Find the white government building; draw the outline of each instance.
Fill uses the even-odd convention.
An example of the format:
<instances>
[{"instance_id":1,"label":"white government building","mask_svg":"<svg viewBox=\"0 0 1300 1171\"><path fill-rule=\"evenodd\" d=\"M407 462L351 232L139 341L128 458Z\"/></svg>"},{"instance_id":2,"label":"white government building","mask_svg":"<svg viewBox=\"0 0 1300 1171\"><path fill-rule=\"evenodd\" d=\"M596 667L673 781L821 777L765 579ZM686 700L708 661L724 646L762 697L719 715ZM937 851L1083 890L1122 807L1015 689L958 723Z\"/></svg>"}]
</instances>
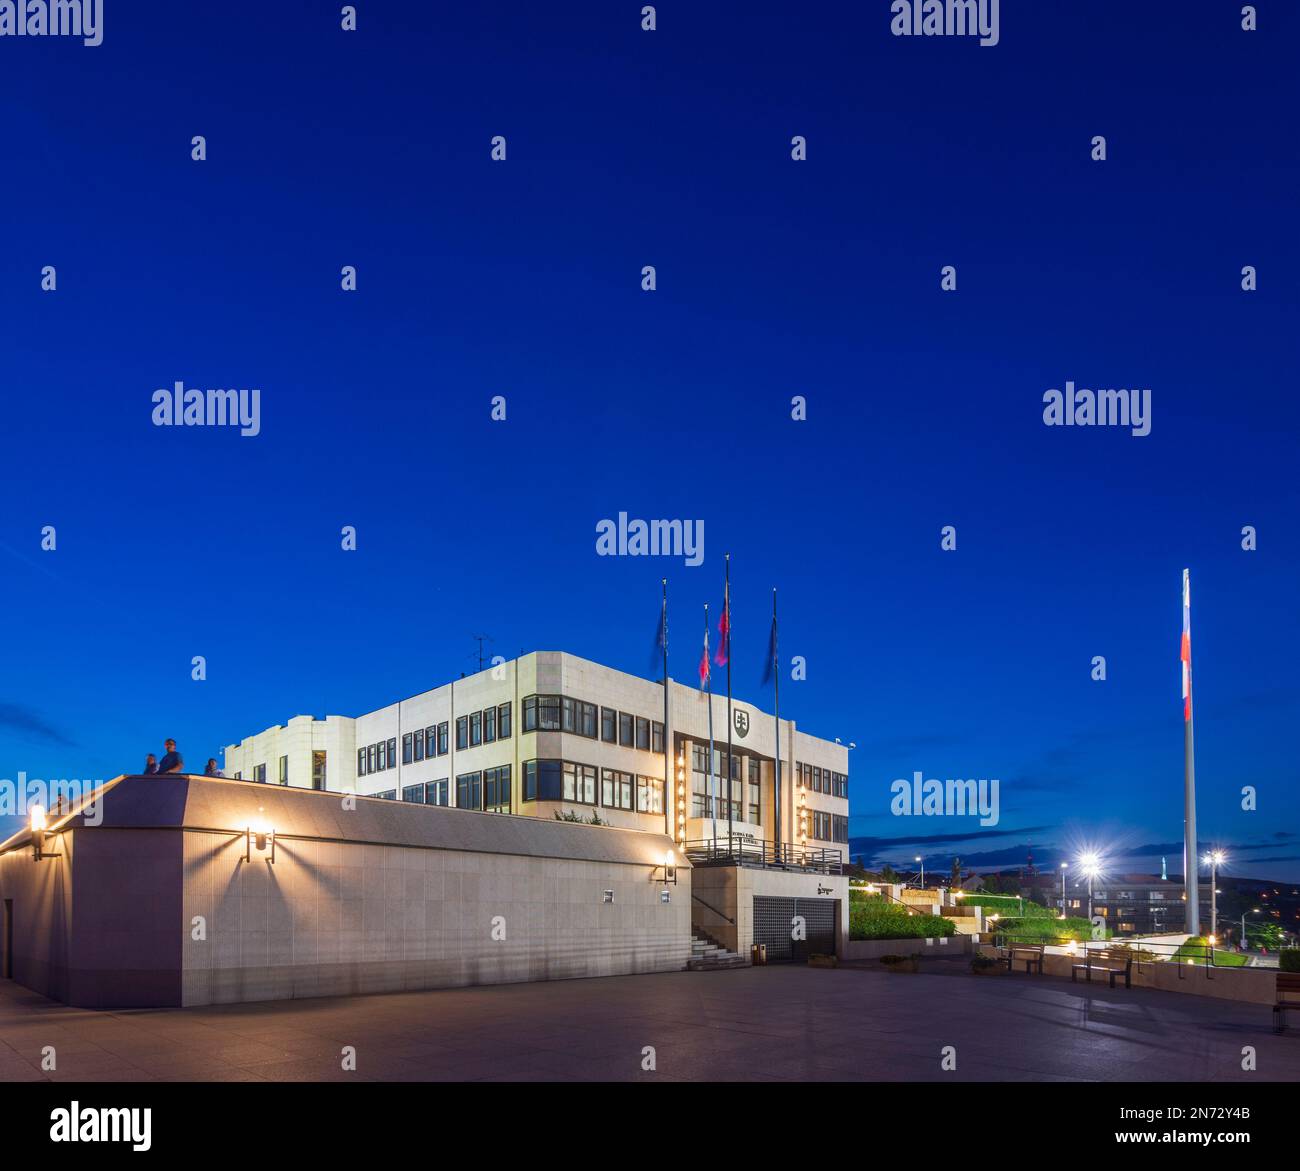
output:
<instances>
[{"instance_id":1,"label":"white government building","mask_svg":"<svg viewBox=\"0 0 1300 1171\"><path fill-rule=\"evenodd\" d=\"M93 800L39 819L0 844L0 900L4 905L0 971L45 995L88 1008L194 1005L803 961L844 954L849 933L847 747L811 735L742 701L712 696L714 755L708 756L710 698L692 686L642 679L565 653L537 651L355 718L300 716L225 748L226 778L123 775ZM211 926L201 939L190 934L197 916Z\"/></svg>"},{"instance_id":2,"label":"white government building","mask_svg":"<svg viewBox=\"0 0 1300 1171\"><path fill-rule=\"evenodd\" d=\"M847 747L803 732L788 718L780 721L781 788L777 810L775 725L772 715L733 697L731 794L726 794L727 699L713 695L714 770L708 770L708 695L669 679L667 717L663 685L562 652L533 652L357 717L300 715L223 749L226 777L500 813L587 821L668 834L693 856L717 838L758 861L798 866L848 861ZM674 751L667 802L664 795L666 742Z\"/></svg>"}]
</instances>

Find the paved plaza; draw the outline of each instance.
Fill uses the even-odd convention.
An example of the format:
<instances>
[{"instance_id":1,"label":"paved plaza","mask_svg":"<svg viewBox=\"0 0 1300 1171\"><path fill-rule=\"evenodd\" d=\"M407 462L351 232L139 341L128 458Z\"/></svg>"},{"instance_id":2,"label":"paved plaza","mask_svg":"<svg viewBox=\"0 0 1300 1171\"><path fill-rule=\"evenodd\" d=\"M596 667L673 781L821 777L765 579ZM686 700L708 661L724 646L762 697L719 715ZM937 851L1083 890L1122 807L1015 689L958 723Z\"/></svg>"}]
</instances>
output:
<instances>
[{"instance_id":1,"label":"paved plaza","mask_svg":"<svg viewBox=\"0 0 1300 1171\"><path fill-rule=\"evenodd\" d=\"M1300 1080L1300 1032L1273 1035L1268 1007L1148 990L1086 989L1040 977L972 977L950 964L916 975L850 968L829 970L790 966L634 976L201 1008L99 1012L70 1008L0 980L0 1081L314 1080L1028 1080ZM1242 1071L1242 1046L1255 1046L1258 1073ZM942 1047L956 1046L957 1071L940 1069ZM344 1046L356 1047L356 1072L342 1069ZM42 1052L52 1045L56 1069L42 1071ZM654 1047L655 1071L642 1070L645 1047Z\"/></svg>"}]
</instances>

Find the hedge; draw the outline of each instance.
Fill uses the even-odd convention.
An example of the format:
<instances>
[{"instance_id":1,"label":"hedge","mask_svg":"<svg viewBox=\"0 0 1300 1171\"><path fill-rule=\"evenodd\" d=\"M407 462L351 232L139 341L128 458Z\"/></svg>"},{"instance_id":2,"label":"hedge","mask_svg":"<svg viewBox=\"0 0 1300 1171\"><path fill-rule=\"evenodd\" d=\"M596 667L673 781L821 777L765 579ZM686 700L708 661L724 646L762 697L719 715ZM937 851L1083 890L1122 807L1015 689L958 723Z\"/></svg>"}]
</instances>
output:
<instances>
[{"instance_id":1,"label":"hedge","mask_svg":"<svg viewBox=\"0 0 1300 1171\"><path fill-rule=\"evenodd\" d=\"M1287 948L1279 951L1279 970L1286 972L1300 972L1300 948Z\"/></svg>"},{"instance_id":2,"label":"hedge","mask_svg":"<svg viewBox=\"0 0 1300 1171\"><path fill-rule=\"evenodd\" d=\"M1058 939L1070 939L1085 941L1093 939L1092 926L1088 919L1079 917L1062 919L1036 915L1023 917L1002 917L995 923L989 924L989 929L1001 935L1005 935L1019 940L1052 941Z\"/></svg>"},{"instance_id":3,"label":"hedge","mask_svg":"<svg viewBox=\"0 0 1300 1171\"><path fill-rule=\"evenodd\" d=\"M1023 906L1023 917L1054 917L1059 913L1055 910L1033 902L1027 899L1022 900L1015 896L1002 896L977 894L962 897L960 901L962 905L977 906L1000 914L1009 913L1019 917Z\"/></svg>"},{"instance_id":4,"label":"hedge","mask_svg":"<svg viewBox=\"0 0 1300 1171\"><path fill-rule=\"evenodd\" d=\"M911 938L929 938L953 935L957 929L951 920L928 914L909 914L904 911L876 906L850 903L850 940L881 940Z\"/></svg>"}]
</instances>

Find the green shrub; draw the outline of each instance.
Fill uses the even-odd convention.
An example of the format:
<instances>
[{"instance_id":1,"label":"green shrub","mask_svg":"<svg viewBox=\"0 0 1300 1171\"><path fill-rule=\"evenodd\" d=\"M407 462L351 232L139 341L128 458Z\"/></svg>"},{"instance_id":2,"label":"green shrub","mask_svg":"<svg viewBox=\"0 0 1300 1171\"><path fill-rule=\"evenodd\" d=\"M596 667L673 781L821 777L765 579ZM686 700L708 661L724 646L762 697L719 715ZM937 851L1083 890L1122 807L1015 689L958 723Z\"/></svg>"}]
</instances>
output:
<instances>
[{"instance_id":1,"label":"green shrub","mask_svg":"<svg viewBox=\"0 0 1300 1171\"><path fill-rule=\"evenodd\" d=\"M1070 918L1062 919L1035 915L1022 918L1003 917L989 927L998 934L1017 941L1048 942L1070 939L1085 941L1093 939L1092 924L1085 918Z\"/></svg>"},{"instance_id":2,"label":"green shrub","mask_svg":"<svg viewBox=\"0 0 1300 1171\"><path fill-rule=\"evenodd\" d=\"M965 895L959 900L962 905L983 907L985 911L1018 917L1055 917L1058 913L1055 909L1038 904L1027 899L1021 899L1015 896L1004 896L984 894Z\"/></svg>"},{"instance_id":3,"label":"green shrub","mask_svg":"<svg viewBox=\"0 0 1300 1171\"><path fill-rule=\"evenodd\" d=\"M1279 951L1279 970L1285 972L1300 972L1300 948L1289 948Z\"/></svg>"},{"instance_id":4,"label":"green shrub","mask_svg":"<svg viewBox=\"0 0 1300 1171\"><path fill-rule=\"evenodd\" d=\"M1202 936L1189 937L1172 955L1171 961L1185 964L1189 961L1203 965L1208 963L1211 952L1207 939ZM1217 949L1213 949L1213 962L1215 967L1240 967L1247 965L1247 957L1241 954Z\"/></svg>"},{"instance_id":5,"label":"green shrub","mask_svg":"<svg viewBox=\"0 0 1300 1171\"><path fill-rule=\"evenodd\" d=\"M879 940L913 938L929 938L953 935L956 929L955 924L950 920L927 914L909 914L905 911L886 906L859 903L850 905L850 938L854 940Z\"/></svg>"}]
</instances>

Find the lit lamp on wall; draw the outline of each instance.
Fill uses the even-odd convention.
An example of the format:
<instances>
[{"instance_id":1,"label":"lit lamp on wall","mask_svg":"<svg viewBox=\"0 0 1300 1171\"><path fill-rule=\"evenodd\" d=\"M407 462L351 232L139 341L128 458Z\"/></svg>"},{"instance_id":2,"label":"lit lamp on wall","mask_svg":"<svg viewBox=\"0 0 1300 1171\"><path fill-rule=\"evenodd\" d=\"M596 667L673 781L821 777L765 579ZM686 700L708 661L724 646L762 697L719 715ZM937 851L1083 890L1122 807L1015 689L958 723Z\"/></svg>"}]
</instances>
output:
<instances>
[{"instance_id":1,"label":"lit lamp on wall","mask_svg":"<svg viewBox=\"0 0 1300 1171\"><path fill-rule=\"evenodd\" d=\"M38 861L48 858L60 856L55 853L49 852L44 849L47 827L47 818L44 808L39 805L32 805L30 811L30 828L34 861Z\"/></svg>"},{"instance_id":2,"label":"lit lamp on wall","mask_svg":"<svg viewBox=\"0 0 1300 1171\"><path fill-rule=\"evenodd\" d=\"M666 853L662 867L657 866L652 869L651 881L657 881L660 877L660 872L662 869L662 880L665 886L669 884L677 885L677 870L674 853L670 848Z\"/></svg>"},{"instance_id":3,"label":"lit lamp on wall","mask_svg":"<svg viewBox=\"0 0 1300 1171\"><path fill-rule=\"evenodd\" d=\"M269 851L268 863L274 864L275 858L275 831L264 822L258 821L249 825L245 830L246 842L246 851L243 861L251 863L254 850L261 854L265 854Z\"/></svg>"}]
</instances>

